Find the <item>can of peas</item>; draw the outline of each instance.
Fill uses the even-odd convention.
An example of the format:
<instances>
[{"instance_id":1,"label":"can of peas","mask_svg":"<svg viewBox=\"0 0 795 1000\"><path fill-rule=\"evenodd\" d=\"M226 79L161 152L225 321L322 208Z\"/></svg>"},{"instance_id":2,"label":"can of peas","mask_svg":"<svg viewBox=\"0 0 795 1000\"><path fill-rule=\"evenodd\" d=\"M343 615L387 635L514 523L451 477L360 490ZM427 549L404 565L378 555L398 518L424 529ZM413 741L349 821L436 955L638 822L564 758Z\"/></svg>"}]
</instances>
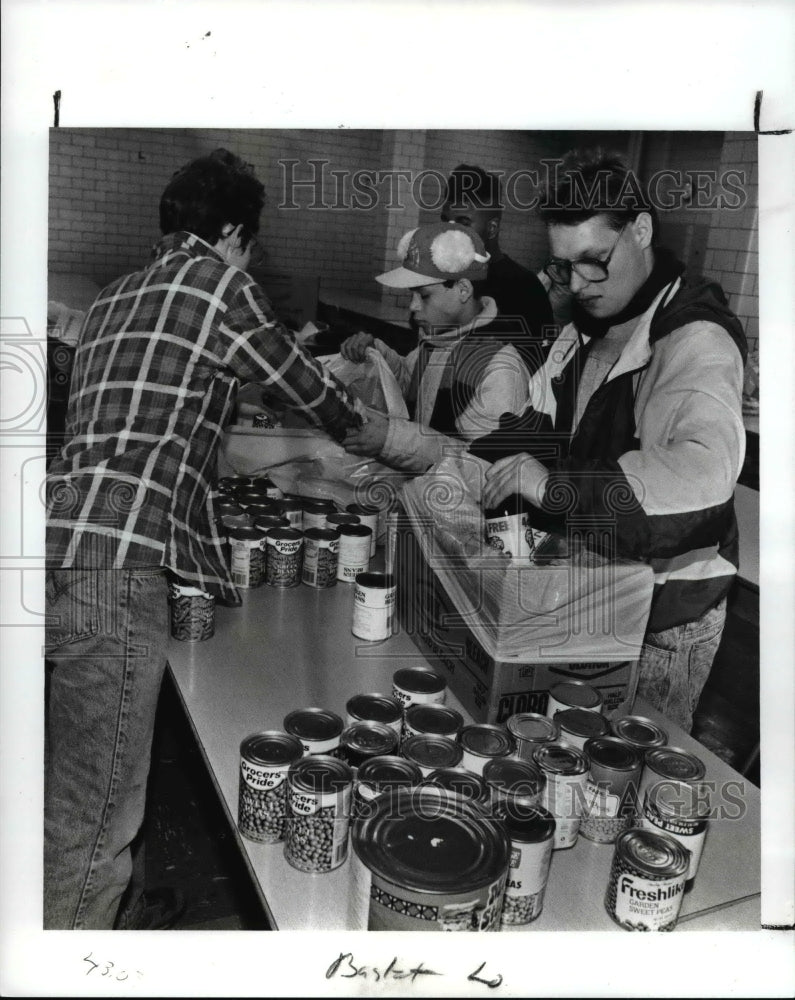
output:
<instances>
[{"instance_id":1,"label":"can of peas","mask_svg":"<svg viewBox=\"0 0 795 1000\"><path fill-rule=\"evenodd\" d=\"M350 767L343 761L326 755L304 756L291 765L288 774L287 802L288 806L284 853L285 858L292 867L307 872L328 872L342 865L347 857L353 774Z\"/></svg>"},{"instance_id":2,"label":"can of peas","mask_svg":"<svg viewBox=\"0 0 795 1000\"><path fill-rule=\"evenodd\" d=\"M286 733L274 730L250 735L243 740L240 747L240 764L238 826L241 834L248 839L261 843L276 843L283 840L286 814L286 780L290 766L303 756L303 748L299 739Z\"/></svg>"}]
</instances>

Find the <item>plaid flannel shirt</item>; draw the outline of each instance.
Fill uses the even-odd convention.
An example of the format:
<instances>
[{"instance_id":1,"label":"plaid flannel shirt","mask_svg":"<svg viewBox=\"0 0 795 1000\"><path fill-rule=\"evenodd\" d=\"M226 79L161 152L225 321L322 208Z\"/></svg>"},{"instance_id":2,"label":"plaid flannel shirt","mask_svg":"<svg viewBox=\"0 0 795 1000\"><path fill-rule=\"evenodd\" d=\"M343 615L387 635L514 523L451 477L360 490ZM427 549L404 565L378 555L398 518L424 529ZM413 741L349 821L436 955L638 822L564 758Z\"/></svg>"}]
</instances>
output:
<instances>
[{"instance_id":1,"label":"plaid flannel shirt","mask_svg":"<svg viewBox=\"0 0 795 1000\"><path fill-rule=\"evenodd\" d=\"M297 409L339 439L347 427L359 423L354 402L345 389L297 344L292 334L277 322L265 294L247 273L226 264L215 250L197 236L182 231L162 238L151 266L117 280L102 291L86 316L75 356L64 446L48 472L47 566L101 569L164 566L182 580L234 603L239 602L216 523L211 492L221 436L233 410L239 381L258 382L274 404Z\"/></svg>"}]
</instances>

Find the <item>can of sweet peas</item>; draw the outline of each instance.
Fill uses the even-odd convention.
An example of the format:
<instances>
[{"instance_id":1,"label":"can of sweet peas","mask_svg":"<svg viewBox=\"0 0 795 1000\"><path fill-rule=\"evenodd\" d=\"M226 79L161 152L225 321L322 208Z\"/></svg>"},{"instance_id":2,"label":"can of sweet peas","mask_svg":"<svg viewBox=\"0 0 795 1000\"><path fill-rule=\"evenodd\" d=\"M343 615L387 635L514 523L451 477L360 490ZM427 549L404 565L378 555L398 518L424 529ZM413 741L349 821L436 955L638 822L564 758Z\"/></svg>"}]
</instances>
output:
<instances>
[{"instance_id":1,"label":"can of sweet peas","mask_svg":"<svg viewBox=\"0 0 795 1000\"><path fill-rule=\"evenodd\" d=\"M342 865L347 857L353 774L349 766L339 759L323 755L304 757L290 766L288 774L287 802L288 806L284 854L287 861L292 867L308 872L328 872Z\"/></svg>"},{"instance_id":2,"label":"can of sweet peas","mask_svg":"<svg viewBox=\"0 0 795 1000\"><path fill-rule=\"evenodd\" d=\"M286 814L286 780L290 766L303 756L303 747L297 738L280 731L268 731L248 736L241 742L238 817L238 827L242 835L248 839L261 843L276 843L283 840Z\"/></svg>"},{"instance_id":3,"label":"can of sweet peas","mask_svg":"<svg viewBox=\"0 0 795 1000\"><path fill-rule=\"evenodd\" d=\"M586 800L579 832L588 839L600 843L613 843L620 834L635 822L638 790L643 764L641 751L617 738L608 736L589 739L585 744L584 751L589 761L589 774L586 784Z\"/></svg>"}]
</instances>

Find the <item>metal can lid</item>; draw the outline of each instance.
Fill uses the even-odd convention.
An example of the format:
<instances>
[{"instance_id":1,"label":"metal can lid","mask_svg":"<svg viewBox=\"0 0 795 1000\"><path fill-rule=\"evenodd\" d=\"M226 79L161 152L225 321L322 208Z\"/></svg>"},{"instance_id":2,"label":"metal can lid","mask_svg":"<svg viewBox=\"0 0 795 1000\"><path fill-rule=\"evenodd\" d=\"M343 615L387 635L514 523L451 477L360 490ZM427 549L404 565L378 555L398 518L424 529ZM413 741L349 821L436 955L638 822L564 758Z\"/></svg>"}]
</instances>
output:
<instances>
[{"instance_id":1,"label":"metal can lid","mask_svg":"<svg viewBox=\"0 0 795 1000\"><path fill-rule=\"evenodd\" d=\"M546 784L546 778L541 769L531 762L516 758L500 758L489 761L484 767L483 772L484 780L489 786L505 795L519 799L533 798L543 791Z\"/></svg>"},{"instance_id":2,"label":"metal can lid","mask_svg":"<svg viewBox=\"0 0 795 1000\"><path fill-rule=\"evenodd\" d=\"M602 696L595 688L584 681L576 680L565 680L557 683L550 688L549 693L555 700L573 707L586 708L594 708L602 703Z\"/></svg>"},{"instance_id":3,"label":"metal can lid","mask_svg":"<svg viewBox=\"0 0 795 1000\"><path fill-rule=\"evenodd\" d=\"M246 512L253 518L257 518L263 516L278 516L280 513L275 504L266 502L251 504L246 503Z\"/></svg>"},{"instance_id":4,"label":"metal can lid","mask_svg":"<svg viewBox=\"0 0 795 1000\"><path fill-rule=\"evenodd\" d=\"M552 741L557 739L559 734L559 725L556 719L552 719L537 713L517 713L508 719L506 725L508 730L515 739L536 742Z\"/></svg>"},{"instance_id":5,"label":"metal can lid","mask_svg":"<svg viewBox=\"0 0 795 1000\"><path fill-rule=\"evenodd\" d=\"M355 581L358 586L374 589L389 589L396 585L395 575L389 573L373 572L361 572L356 575Z\"/></svg>"},{"instance_id":6,"label":"metal can lid","mask_svg":"<svg viewBox=\"0 0 795 1000\"><path fill-rule=\"evenodd\" d=\"M556 713L555 719L559 724L561 732L566 732L579 737L588 738L603 736L609 733L609 725L605 717L598 713L580 708L572 708Z\"/></svg>"},{"instance_id":7,"label":"metal can lid","mask_svg":"<svg viewBox=\"0 0 795 1000\"><path fill-rule=\"evenodd\" d=\"M657 812L662 818L682 822L693 822L706 820L710 817L712 806L712 790L710 783L698 782L673 782L663 780L652 785L647 789L645 807Z\"/></svg>"},{"instance_id":8,"label":"metal can lid","mask_svg":"<svg viewBox=\"0 0 795 1000\"><path fill-rule=\"evenodd\" d=\"M304 756L291 765L288 774L288 780L294 789L315 794L324 794L341 791L353 784L353 771L343 760L327 755Z\"/></svg>"},{"instance_id":9,"label":"metal can lid","mask_svg":"<svg viewBox=\"0 0 795 1000\"><path fill-rule=\"evenodd\" d=\"M346 709L349 715L363 721L376 721L388 724L398 721L402 716L402 709L399 703L392 697L380 694L358 694L351 697L347 702Z\"/></svg>"},{"instance_id":10,"label":"metal can lid","mask_svg":"<svg viewBox=\"0 0 795 1000\"><path fill-rule=\"evenodd\" d=\"M252 486L259 488L273 488L275 484L271 478L267 476L257 476L252 478Z\"/></svg>"},{"instance_id":11,"label":"metal can lid","mask_svg":"<svg viewBox=\"0 0 795 1000\"><path fill-rule=\"evenodd\" d=\"M506 756L513 752L513 742L509 733L499 725L485 724L477 724L464 727L459 734L459 740L463 748L468 752L478 756L489 757L499 757Z\"/></svg>"},{"instance_id":12,"label":"metal can lid","mask_svg":"<svg viewBox=\"0 0 795 1000\"><path fill-rule=\"evenodd\" d=\"M219 485L235 488L240 487L246 487L250 486L252 482L252 478L247 476L228 476L220 478Z\"/></svg>"},{"instance_id":13,"label":"metal can lid","mask_svg":"<svg viewBox=\"0 0 795 1000\"><path fill-rule=\"evenodd\" d=\"M308 528L303 533L305 538L316 541L325 541L330 542L339 540L339 531L323 528Z\"/></svg>"},{"instance_id":14,"label":"metal can lid","mask_svg":"<svg viewBox=\"0 0 795 1000\"><path fill-rule=\"evenodd\" d=\"M688 751L681 748L670 746L651 748L645 752L645 765L662 777L686 782L699 780L704 777L706 770L704 763L696 756Z\"/></svg>"},{"instance_id":15,"label":"metal can lid","mask_svg":"<svg viewBox=\"0 0 795 1000\"><path fill-rule=\"evenodd\" d=\"M275 501L275 503L279 509L285 512L303 511L304 507L304 501L300 499L286 497Z\"/></svg>"},{"instance_id":16,"label":"metal can lid","mask_svg":"<svg viewBox=\"0 0 795 1000\"><path fill-rule=\"evenodd\" d=\"M341 536L352 537L370 537L372 534L372 529L369 527L360 523L354 524L343 523L338 525Z\"/></svg>"},{"instance_id":17,"label":"metal can lid","mask_svg":"<svg viewBox=\"0 0 795 1000\"><path fill-rule=\"evenodd\" d=\"M270 730L252 734L243 739L240 746L240 753L241 757L253 764L268 765L278 765L291 764L303 756L303 746L298 738L285 732L276 730Z\"/></svg>"},{"instance_id":18,"label":"metal can lid","mask_svg":"<svg viewBox=\"0 0 795 1000\"><path fill-rule=\"evenodd\" d=\"M442 705L417 703L408 707L406 711L406 724L417 733L443 735L457 734L462 728L464 723L463 716L456 710Z\"/></svg>"},{"instance_id":19,"label":"metal can lid","mask_svg":"<svg viewBox=\"0 0 795 1000\"><path fill-rule=\"evenodd\" d=\"M533 753L533 760L542 770L561 775L575 775L587 772L589 768L588 758L584 752L572 747L558 743L549 743L537 747Z\"/></svg>"},{"instance_id":20,"label":"metal can lid","mask_svg":"<svg viewBox=\"0 0 795 1000\"><path fill-rule=\"evenodd\" d=\"M354 851L366 867L386 880L409 891L438 895L450 895L481 888L497 881L506 872L509 855L509 843L503 824L457 794L441 788L421 786L413 789L399 788L378 797L373 814L354 827L352 837Z\"/></svg>"},{"instance_id":21,"label":"metal can lid","mask_svg":"<svg viewBox=\"0 0 795 1000\"><path fill-rule=\"evenodd\" d=\"M341 734L344 728L344 724L342 718L334 712L320 708L306 708L292 711L284 719L283 725L286 731L302 739L322 741L335 738Z\"/></svg>"},{"instance_id":22,"label":"metal can lid","mask_svg":"<svg viewBox=\"0 0 795 1000\"><path fill-rule=\"evenodd\" d=\"M403 756L422 767L429 767L434 769L442 767L455 767L461 762L463 750L457 743L450 739L442 736L426 735L410 736L405 742L403 748Z\"/></svg>"},{"instance_id":23,"label":"metal can lid","mask_svg":"<svg viewBox=\"0 0 795 1000\"><path fill-rule=\"evenodd\" d=\"M606 768L614 770L635 771L642 763L642 754L637 748L615 737L608 736L590 738L585 742L584 750L590 761L594 762Z\"/></svg>"},{"instance_id":24,"label":"metal can lid","mask_svg":"<svg viewBox=\"0 0 795 1000\"><path fill-rule=\"evenodd\" d=\"M413 693L434 694L443 691L447 685L443 677L428 669L417 667L399 669L393 674L393 681L397 688Z\"/></svg>"},{"instance_id":25,"label":"metal can lid","mask_svg":"<svg viewBox=\"0 0 795 1000\"><path fill-rule=\"evenodd\" d=\"M376 516L380 513L379 508L355 503L350 503L345 508L346 512L358 516Z\"/></svg>"},{"instance_id":26,"label":"metal can lid","mask_svg":"<svg viewBox=\"0 0 795 1000\"><path fill-rule=\"evenodd\" d=\"M652 748L666 745L668 741L668 734L655 723L645 717L634 715L629 715L613 720L612 725L613 734L627 742L642 748Z\"/></svg>"},{"instance_id":27,"label":"metal can lid","mask_svg":"<svg viewBox=\"0 0 795 1000\"><path fill-rule=\"evenodd\" d=\"M226 531L229 538L242 541L246 540L257 541L261 541L266 535L265 531L254 526L233 526Z\"/></svg>"},{"instance_id":28,"label":"metal can lid","mask_svg":"<svg viewBox=\"0 0 795 1000\"><path fill-rule=\"evenodd\" d=\"M381 789L391 787L409 787L419 785L422 780L422 772L416 764L402 757L387 754L374 757L367 760L360 765L358 771L358 781Z\"/></svg>"},{"instance_id":29,"label":"metal can lid","mask_svg":"<svg viewBox=\"0 0 795 1000\"><path fill-rule=\"evenodd\" d=\"M543 843L553 837L556 827L556 821L550 812L540 806L534 806L520 816L509 813L504 820L505 828L510 840L525 843Z\"/></svg>"},{"instance_id":30,"label":"metal can lid","mask_svg":"<svg viewBox=\"0 0 795 1000\"><path fill-rule=\"evenodd\" d=\"M245 506L266 504L270 506L276 501L268 501L267 494L260 489L255 489L251 487L235 490L235 497L237 501Z\"/></svg>"},{"instance_id":31,"label":"metal can lid","mask_svg":"<svg viewBox=\"0 0 795 1000\"><path fill-rule=\"evenodd\" d=\"M304 501L304 508L305 512L318 515L328 513L336 512L336 505L333 500L329 499L315 498L310 498Z\"/></svg>"},{"instance_id":32,"label":"metal can lid","mask_svg":"<svg viewBox=\"0 0 795 1000\"><path fill-rule=\"evenodd\" d=\"M282 540L287 541L303 541L303 532L294 528L284 528L278 527L269 530L266 537L268 541Z\"/></svg>"},{"instance_id":33,"label":"metal can lid","mask_svg":"<svg viewBox=\"0 0 795 1000\"><path fill-rule=\"evenodd\" d=\"M281 527L289 527L289 521L285 518L279 515L267 515L263 516L257 516L254 523L254 526L264 531L268 532L274 528Z\"/></svg>"},{"instance_id":34,"label":"metal can lid","mask_svg":"<svg viewBox=\"0 0 795 1000\"><path fill-rule=\"evenodd\" d=\"M235 500L222 500L215 503L215 511L219 514L240 515L244 513L243 509Z\"/></svg>"},{"instance_id":35,"label":"metal can lid","mask_svg":"<svg viewBox=\"0 0 795 1000\"><path fill-rule=\"evenodd\" d=\"M353 724L344 730L341 737L341 746L354 751L374 755L393 754L397 747L398 735L394 729L383 723L372 721L361 721Z\"/></svg>"},{"instance_id":36,"label":"metal can lid","mask_svg":"<svg viewBox=\"0 0 795 1000\"><path fill-rule=\"evenodd\" d=\"M615 857L619 858L644 874L656 878L674 878L686 874L689 864L689 852L677 840L665 834L637 827L621 832L616 840Z\"/></svg>"},{"instance_id":37,"label":"metal can lid","mask_svg":"<svg viewBox=\"0 0 795 1000\"><path fill-rule=\"evenodd\" d=\"M424 780L423 785L435 785L453 792L468 800L482 803L489 799L489 790L487 784L481 776L471 771L461 768L440 768L435 770Z\"/></svg>"},{"instance_id":38,"label":"metal can lid","mask_svg":"<svg viewBox=\"0 0 795 1000\"><path fill-rule=\"evenodd\" d=\"M359 516L345 513L335 512L327 514L326 519L328 523L340 526L345 525L350 525L361 524Z\"/></svg>"}]
</instances>

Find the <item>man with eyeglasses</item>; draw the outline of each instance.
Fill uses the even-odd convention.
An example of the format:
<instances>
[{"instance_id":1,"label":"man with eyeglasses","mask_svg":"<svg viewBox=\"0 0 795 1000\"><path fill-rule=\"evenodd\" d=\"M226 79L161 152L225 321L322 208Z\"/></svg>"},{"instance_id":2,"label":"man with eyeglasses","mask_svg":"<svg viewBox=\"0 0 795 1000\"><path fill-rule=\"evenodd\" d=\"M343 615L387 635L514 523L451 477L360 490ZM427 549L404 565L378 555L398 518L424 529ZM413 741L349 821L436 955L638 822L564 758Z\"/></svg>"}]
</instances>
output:
<instances>
[{"instance_id":1,"label":"man with eyeglasses","mask_svg":"<svg viewBox=\"0 0 795 1000\"><path fill-rule=\"evenodd\" d=\"M639 665L638 694L687 731L719 644L725 618L726 598L738 566L737 529L732 496L743 463L745 438L741 412L743 368L747 352L744 332L717 284L687 282L682 264L656 242L657 215L621 159L598 150L568 153L540 212L548 230L551 257L545 269L550 280L567 288L574 298L573 321L561 331L544 365L531 380L529 405L519 418L503 418L500 430L470 447L473 452L494 461L487 473L483 501L487 508L516 492L548 515L557 513L559 530L565 534L568 524L609 530L610 540L602 548L611 554L649 561L656 575L653 599ZM555 505L567 496L564 513Z\"/></svg>"}]
</instances>

